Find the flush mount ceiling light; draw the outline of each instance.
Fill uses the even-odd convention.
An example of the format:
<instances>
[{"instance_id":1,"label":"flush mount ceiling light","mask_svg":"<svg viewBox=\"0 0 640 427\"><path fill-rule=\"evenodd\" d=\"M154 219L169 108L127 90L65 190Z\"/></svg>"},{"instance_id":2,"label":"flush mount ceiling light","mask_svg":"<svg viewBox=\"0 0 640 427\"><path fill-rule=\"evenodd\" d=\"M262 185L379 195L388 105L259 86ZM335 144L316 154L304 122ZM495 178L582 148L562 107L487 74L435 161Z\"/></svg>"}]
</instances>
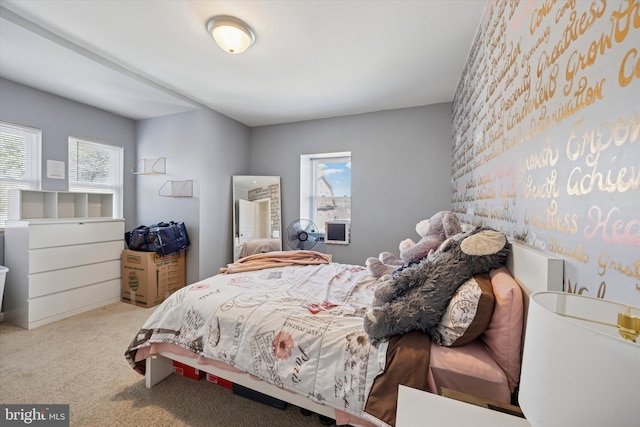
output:
<instances>
[{"instance_id":1,"label":"flush mount ceiling light","mask_svg":"<svg viewBox=\"0 0 640 427\"><path fill-rule=\"evenodd\" d=\"M235 17L222 15L211 18L207 23L207 29L217 43L221 48L229 53L236 54L243 52L255 42L255 35L251 29L246 23Z\"/></svg>"}]
</instances>

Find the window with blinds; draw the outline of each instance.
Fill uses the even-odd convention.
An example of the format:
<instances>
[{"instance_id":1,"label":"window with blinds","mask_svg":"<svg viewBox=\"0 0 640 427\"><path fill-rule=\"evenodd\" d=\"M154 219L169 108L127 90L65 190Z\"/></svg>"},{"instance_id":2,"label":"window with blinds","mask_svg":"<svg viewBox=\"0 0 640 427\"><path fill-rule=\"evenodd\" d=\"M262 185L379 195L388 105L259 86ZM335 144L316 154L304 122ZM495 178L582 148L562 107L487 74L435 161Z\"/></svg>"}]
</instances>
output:
<instances>
[{"instance_id":1,"label":"window with blinds","mask_svg":"<svg viewBox=\"0 0 640 427\"><path fill-rule=\"evenodd\" d=\"M68 143L69 191L83 192L110 193L114 195L114 216L122 218L123 170L123 148L112 145L70 137Z\"/></svg>"},{"instance_id":2,"label":"window with blinds","mask_svg":"<svg viewBox=\"0 0 640 427\"><path fill-rule=\"evenodd\" d=\"M8 214L8 189L32 189L39 190L41 185L41 130L37 129L3 122L0 123L0 228L5 228Z\"/></svg>"}]
</instances>

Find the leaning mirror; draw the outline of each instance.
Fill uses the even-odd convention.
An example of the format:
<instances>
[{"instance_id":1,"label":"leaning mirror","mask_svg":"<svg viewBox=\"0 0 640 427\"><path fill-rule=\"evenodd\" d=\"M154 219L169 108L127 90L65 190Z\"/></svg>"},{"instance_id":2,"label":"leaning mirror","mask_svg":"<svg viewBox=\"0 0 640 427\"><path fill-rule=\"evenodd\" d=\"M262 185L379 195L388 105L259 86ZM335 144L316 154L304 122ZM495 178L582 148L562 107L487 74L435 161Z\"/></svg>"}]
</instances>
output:
<instances>
[{"instance_id":1,"label":"leaning mirror","mask_svg":"<svg viewBox=\"0 0 640 427\"><path fill-rule=\"evenodd\" d=\"M257 253L282 250L281 229L281 205L280 176L259 176L235 175L233 179L233 202L234 228L233 233L234 261L245 256Z\"/></svg>"}]
</instances>

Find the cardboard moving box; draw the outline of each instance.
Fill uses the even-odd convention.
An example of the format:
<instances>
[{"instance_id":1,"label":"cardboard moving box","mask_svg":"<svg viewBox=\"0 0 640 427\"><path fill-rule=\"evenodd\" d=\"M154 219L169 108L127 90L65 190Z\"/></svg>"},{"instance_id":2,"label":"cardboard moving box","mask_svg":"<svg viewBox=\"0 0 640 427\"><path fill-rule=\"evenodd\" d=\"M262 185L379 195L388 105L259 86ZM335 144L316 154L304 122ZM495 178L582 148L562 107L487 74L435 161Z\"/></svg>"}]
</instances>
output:
<instances>
[{"instance_id":1,"label":"cardboard moving box","mask_svg":"<svg viewBox=\"0 0 640 427\"><path fill-rule=\"evenodd\" d=\"M122 254L122 301L132 303L144 307L151 307L159 304L171 294L177 290L185 286L185 250L163 257L152 252L124 250Z\"/></svg>"}]
</instances>

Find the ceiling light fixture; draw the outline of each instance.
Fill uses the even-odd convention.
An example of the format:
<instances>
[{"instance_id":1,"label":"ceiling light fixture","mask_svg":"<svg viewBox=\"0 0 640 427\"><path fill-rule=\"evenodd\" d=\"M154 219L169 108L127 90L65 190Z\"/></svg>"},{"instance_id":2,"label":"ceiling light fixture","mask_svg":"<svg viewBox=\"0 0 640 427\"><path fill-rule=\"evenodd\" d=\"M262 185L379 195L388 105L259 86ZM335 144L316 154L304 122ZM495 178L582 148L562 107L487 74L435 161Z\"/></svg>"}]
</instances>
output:
<instances>
[{"instance_id":1,"label":"ceiling light fixture","mask_svg":"<svg viewBox=\"0 0 640 427\"><path fill-rule=\"evenodd\" d=\"M243 52L255 42L255 34L247 24L241 20L231 16L222 15L213 17L208 21L206 26L208 31L220 47L227 52L233 54L237 54Z\"/></svg>"}]
</instances>

